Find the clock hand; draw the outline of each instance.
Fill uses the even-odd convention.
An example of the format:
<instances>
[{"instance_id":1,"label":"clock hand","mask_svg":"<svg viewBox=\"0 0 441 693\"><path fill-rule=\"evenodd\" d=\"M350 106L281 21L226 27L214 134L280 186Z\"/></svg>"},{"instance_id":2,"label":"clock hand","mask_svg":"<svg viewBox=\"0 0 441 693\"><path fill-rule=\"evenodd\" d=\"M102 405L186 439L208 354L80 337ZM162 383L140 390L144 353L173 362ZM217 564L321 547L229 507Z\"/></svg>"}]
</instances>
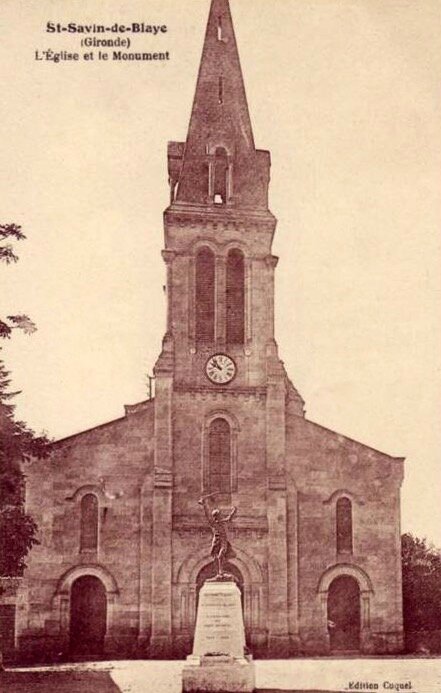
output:
<instances>
[{"instance_id":1,"label":"clock hand","mask_svg":"<svg viewBox=\"0 0 441 693\"><path fill-rule=\"evenodd\" d=\"M222 370L222 369L221 365L220 367L216 359L213 359L213 364L218 370Z\"/></svg>"}]
</instances>

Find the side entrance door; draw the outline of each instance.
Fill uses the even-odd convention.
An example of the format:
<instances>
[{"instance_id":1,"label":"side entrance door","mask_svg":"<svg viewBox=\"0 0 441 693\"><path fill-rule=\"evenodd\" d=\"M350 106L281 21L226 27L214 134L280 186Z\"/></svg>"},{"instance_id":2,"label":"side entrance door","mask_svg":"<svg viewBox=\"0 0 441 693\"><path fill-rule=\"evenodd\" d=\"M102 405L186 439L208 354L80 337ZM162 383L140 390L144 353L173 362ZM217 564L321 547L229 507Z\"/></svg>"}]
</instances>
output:
<instances>
[{"instance_id":1,"label":"side entrance door","mask_svg":"<svg viewBox=\"0 0 441 693\"><path fill-rule=\"evenodd\" d=\"M98 655L103 652L107 618L107 601L105 588L100 580L94 576L82 576L73 583L71 590L70 619L70 651L76 654Z\"/></svg>"},{"instance_id":2,"label":"side entrance door","mask_svg":"<svg viewBox=\"0 0 441 693\"><path fill-rule=\"evenodd\" d=\"M359 651L360 647L360 593L359 586L356 580L349 576L342 576L335 579L330 585L328 595L328 627L330 638L331 651L344 651L348 652Z\"/></svg>"}]
</instances>

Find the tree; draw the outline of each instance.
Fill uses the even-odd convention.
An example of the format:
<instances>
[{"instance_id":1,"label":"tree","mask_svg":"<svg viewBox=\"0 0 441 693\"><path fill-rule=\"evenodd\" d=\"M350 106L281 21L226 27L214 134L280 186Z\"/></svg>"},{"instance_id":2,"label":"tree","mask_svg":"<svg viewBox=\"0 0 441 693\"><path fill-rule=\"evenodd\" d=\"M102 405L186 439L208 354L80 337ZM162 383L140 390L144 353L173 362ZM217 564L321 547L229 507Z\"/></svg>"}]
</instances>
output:
<instances>
[{"instance_id":1,"label":"tree","mask_svg":"<svg viewBox=\"0 0 441 693\"><path fill-rule=\"evenodd\" d=\"M20 226L12 223L8 224L0 224L0 260L8 264L18 261L18 256L16 255L12 246L9 242L4 242L12 238L19 241L26 238ZM25 315L15 315L4 318L0 318L0 338L10 338L13 329L22 329L25 333L30 334L36 330L35 324Z\"/></svg>"},{"instance_id":2,"label":"tree","mask_svg":"<svg viewBox=\"0 0 441 693\"><path fill-rule=\"evenodd\" d=\"M2 242L9 238L14 238L17 240L21 240L25 238L25 236L22 231L21 226L11 223L7 224L0 224L0 242ZM8 264L11 262L17 262L18 258L10 244L3 244L0 248L0 260L5 262Z\"/></svg>"},{"instance_id":3,"label":"tree","mask_svg":"<svg viewBox=\"0 0 441 693\"><path fill-rule=\"evenodd\" d=\"M49 440L44 436L37 436L25 423L15 420L14 406L11 402L12 398L19 393L10 391L10 375L1 359L0 362L0 576L14 576L21 575L25 566L25 558L34 544L38 543L36 536L37 526L31 517L26 514L24 506L25 477L22 470L22 463L32 458L40 458L47 455ZM20 240L24 238L21 228L14 224L0 225L0 261L10 264L18 259L10 245L1 243L10 237ZM26 315L17 315L0 319L0 338L10 338L13 329L21 329L28 334L34 332L36 327Z\"/></svg>"},{"instance_id":4,"label":"tree","mask_svg":"<svg viewBox=\"0 0 441 693\"><path fill-rule=\"evenodd\" d=\"M428 544L426 540L415 537L409 533L402 535L403 604L404 626L405 632L441 630L441 551Z\"/></svg>"},{"instance_id":5,"label":"tree","mask_svg":"<svg viewBox=\"0 0 441 693\"><path fill-rule=\"evenodd\" d=\"M38 436L22 422L15 420L14 407L9 401L16 394L8 391L10 382L9 374L0 360L0 526L0 575L6 576L21 575L25 567L25 558L32 546L38 542L35 536L37 529L36 524L24 509L25 478L22 468L22 463L33 458L41 458L47 455L48 439L44 436Z\"/></svg>"}]
</instances>

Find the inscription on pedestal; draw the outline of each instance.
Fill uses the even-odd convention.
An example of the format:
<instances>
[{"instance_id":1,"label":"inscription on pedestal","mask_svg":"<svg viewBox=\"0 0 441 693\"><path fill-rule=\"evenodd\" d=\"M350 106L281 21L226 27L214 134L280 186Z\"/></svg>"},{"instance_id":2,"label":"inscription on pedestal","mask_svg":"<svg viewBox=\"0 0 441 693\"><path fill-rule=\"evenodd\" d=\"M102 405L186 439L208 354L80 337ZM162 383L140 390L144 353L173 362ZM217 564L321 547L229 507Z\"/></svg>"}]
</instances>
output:
<instances>
[{"instance_id":1,"label":"inscription on pedestal","mask_svg":"<svg viewBox=\"0 0 441 693\"><path fill-rule=\"evenodd\" d=\"M200 591L193 654L199 656L210 654L219 654L230 655L234 657L244 657L245 640L240 591L234 582L204 583Z\"/></svg>"}]
</instances>

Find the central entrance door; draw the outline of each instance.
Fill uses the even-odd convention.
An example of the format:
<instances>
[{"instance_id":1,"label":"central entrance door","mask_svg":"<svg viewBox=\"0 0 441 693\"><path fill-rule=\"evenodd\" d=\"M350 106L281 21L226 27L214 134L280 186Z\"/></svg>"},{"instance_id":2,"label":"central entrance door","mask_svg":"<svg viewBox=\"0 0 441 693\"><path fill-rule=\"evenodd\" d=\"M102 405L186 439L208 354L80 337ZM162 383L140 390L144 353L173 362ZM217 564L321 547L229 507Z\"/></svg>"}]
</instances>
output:
<instances>
[{"instance_id":1,"label":"central entrance door","mask_svg":"<svg viewBox=\"0 0 441 693\"><path fill-rule=\"evenodd\" d=\"M105 588L100 580L94 576L87 575L79 578L73 583L71 590L70 617L70 651L76 654L98 655L103 652L107 618L107 601Z\"/></svg>"},{"instance_id":2,"label":"central entrance door","mask_svg":"<svg viewBox=\"0 0 441 693\"><path fill-rule=\"evenodd\" d=\"M331 583L328 593L328 629L330 637L330 642L331 650L336 651L358 651L360 647L360 592L358 582L353 578L349 576L340 576Z\"/></svg>"}]
</instances>

